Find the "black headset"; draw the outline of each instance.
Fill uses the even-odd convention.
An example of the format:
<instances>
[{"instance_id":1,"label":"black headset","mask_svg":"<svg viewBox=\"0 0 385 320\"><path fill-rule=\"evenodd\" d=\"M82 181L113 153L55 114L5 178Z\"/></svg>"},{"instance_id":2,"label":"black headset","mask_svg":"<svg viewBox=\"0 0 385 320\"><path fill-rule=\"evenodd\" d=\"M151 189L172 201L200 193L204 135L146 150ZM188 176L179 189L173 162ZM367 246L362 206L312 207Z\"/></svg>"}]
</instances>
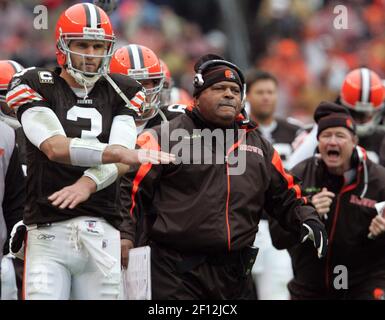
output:
<instances>
[{"instance_id":1,"label":"black headset","mask_svg":"<svg viewBox=\"0 0 385 320\"><path fill-rule=\"evenodd\" d=\"M353 150L351 158L351 166L354 168L358 167L363 161L364 159L362 152L357 145Z\"/></svg>"},{"instance_id":2,"label":"black headset","mask_svg":"<svg viewBox=\"0 0 385 320\"><path fill-rule=\"evenodd\" d=\"M356 167L365 161L365 156L361 149L358 145L356 145L353 150L351 158L351 166L355 168ZM318 145L315 150L314 154L320 154Z\"/></svg>"},{"instance_id":3,"label":"black headset","mask_svg":"<svg viewBox=\"0 0 385 320\"><path fill-rule=\"evenodd\" d=\"M199 87L203 86L204 82L203 76L202 75L205 70L209 67L220 65L228 66L236 71L241 81L243 89L242 96L242 105L244 105L244 101L246 96L246 84L244 76L240 68L234 64L225 60L217 59L213 59L215 60L209 60L200 65L194 77L194 87L200 88Z\"/></svg>"}]
</instances>

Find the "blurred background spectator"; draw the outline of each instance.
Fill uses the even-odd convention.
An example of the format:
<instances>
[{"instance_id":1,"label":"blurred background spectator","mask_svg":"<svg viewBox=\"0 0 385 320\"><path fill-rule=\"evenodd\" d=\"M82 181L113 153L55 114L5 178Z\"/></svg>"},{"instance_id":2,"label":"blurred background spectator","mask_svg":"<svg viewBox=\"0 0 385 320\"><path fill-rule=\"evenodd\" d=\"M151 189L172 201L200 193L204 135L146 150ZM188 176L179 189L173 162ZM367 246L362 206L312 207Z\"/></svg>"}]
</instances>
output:
<instances>
[{"instance_id":1,"label":"blurred background spectator","mask_svg":"<svg viewBox=\"0 0 385 320\"><path fill-rule=\"evenodd\" d=\"M385 0L362 0L340 1L316 0L197 0L191 1L169 0L117 0L117 8L110 16L119 40L117 46L132 43L148 46L158 54L168 65L176 84L190 92L192 88L193 64L200 55L210 52L222 55L236 63L242 68L258 67L274 74L279 79L280 89L277 111L281 117L293 116L307 123L311 122L314 109L321 100L329 99L334 100L344 77L349 70L363 66L370 68L384 78L385 66ZM55 66L54 26L59 15L66 7L81 1L58 0L0 0L0 59L14 59L26 67L33 66ZM34 30L34 7L41 4L48 8L48 30ZM347 29L336 29L334 22L339 13L333 12L337 5L343 5L347 10Z\"/></svg>"}]
</instances>

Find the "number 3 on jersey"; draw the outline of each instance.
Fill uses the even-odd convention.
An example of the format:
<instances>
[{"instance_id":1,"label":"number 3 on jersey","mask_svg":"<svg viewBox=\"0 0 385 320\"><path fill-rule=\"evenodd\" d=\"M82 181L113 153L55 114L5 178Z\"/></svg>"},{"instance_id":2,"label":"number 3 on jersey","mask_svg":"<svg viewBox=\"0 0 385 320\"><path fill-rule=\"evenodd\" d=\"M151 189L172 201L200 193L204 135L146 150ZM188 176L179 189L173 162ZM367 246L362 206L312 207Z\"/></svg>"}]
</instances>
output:
<instances>
[{"instance_id":1,"label":"number 3 on jersey","mask_svg":"<svg viewBox=\"0 0 385 320\"><path fill-rule=\"evenodd\" d=\"M81 135L81 139L90 139L97 140L97 136L101 135L102 129L102 116L99 111L94 108L85 108L74 106L68 110L67 115L67 119L72 121L76 121L80 118L86 119L90 119L91 123L91 130L82 130Z\"/></svg>"}]
</instances>

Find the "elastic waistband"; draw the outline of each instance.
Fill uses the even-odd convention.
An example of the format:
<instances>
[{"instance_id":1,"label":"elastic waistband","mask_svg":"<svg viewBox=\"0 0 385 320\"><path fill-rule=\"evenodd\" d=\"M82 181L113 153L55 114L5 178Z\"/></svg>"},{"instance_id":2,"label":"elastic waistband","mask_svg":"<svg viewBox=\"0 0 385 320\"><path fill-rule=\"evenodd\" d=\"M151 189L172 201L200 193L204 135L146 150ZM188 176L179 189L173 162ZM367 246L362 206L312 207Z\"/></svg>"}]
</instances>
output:
<instances>
[{"instance_id":1,"label":"elastic waistband","mask_svg":"<svg viewBox=\"0 0 385 320\"><path fill-rule=\"evenodd\" d=\"M43 224L35 224L27 225L26 228L27 226L27 231L29 231L41 228L49 227L53 225L53 223L45 223Z\"/></svg>"}]
</instances>

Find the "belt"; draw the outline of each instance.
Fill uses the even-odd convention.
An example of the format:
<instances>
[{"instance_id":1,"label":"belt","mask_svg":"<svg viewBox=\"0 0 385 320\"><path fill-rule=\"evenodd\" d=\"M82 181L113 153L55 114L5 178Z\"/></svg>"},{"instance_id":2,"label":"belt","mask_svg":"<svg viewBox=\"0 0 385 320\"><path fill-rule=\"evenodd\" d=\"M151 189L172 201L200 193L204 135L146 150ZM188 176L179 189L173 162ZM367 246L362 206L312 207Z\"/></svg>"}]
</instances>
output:
<instances>
[{"instance_id":1,"label":"belt","mask_svg":"<svg viewBox=\"0 0 385 320\"><path fill-rule=\"evenodd\" d=\"M38 223L40 224L36 224L26 225L27 231L29 231L41 228L48 227L49 227L53 225L53 223Z\"/></svg>"}]
</instances>

